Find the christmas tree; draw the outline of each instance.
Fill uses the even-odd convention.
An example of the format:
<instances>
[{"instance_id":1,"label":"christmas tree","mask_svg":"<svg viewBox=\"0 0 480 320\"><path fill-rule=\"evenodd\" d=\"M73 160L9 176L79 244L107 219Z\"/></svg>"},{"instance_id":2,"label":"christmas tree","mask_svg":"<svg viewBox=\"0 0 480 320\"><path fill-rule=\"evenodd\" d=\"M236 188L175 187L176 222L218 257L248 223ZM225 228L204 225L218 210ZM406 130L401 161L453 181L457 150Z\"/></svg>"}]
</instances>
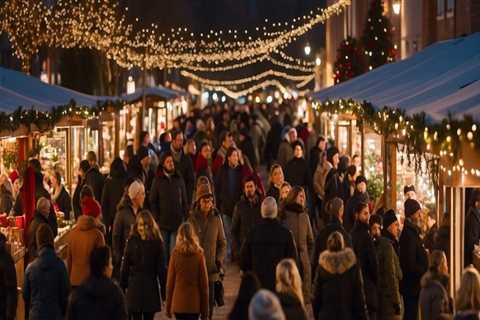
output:
<instances>
[{"instance_id":1,"label":"christmas tree","mask_svg":"<svg viewBox=\"0 0 480 320\"><path fill-rule=\"evenodd\" d=\"M369 70L393 61L395 56L395 50L392 42L391 25L389 19L383 15L383 0L372 0L370 6L362 40L368 65Z\"/></svg>"},{"instance_id":2,"label":"christmas tree","mask_svg":"<svg viewBox=\"0 0 480 320\"><path fill-rule=\"evenodd\" d=\"M362 50L359 45L357 40L351 37L349 37L343 41L337 51L337 59L334 66L334 75L333 75L335 84L348 80L363 73L365 70L364 56L363 58Z\"/></svg>"}]
</instances>

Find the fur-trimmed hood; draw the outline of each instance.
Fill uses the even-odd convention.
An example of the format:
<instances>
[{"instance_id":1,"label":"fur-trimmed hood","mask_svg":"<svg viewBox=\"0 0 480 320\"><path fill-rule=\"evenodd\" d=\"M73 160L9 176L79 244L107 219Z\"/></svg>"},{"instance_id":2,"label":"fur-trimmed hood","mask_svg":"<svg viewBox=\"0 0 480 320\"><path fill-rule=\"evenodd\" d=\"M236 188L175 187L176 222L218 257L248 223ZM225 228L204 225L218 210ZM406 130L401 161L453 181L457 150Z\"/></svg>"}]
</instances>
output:
<instances>
[{"instance_id":1,"label":"fur-trimmed hood","mask_svg":"<svg viewBox=\"0 0 480 320\"><path fill-rule=\"evenodd\" d=\"M344 250L337 252L332 252L327 250L322 253L319 258L319 264L323 269L329 273L334 274L342 274L354 266L357 262L356 257L352 249L346 247Z\"/></svg>"}]
</instances>

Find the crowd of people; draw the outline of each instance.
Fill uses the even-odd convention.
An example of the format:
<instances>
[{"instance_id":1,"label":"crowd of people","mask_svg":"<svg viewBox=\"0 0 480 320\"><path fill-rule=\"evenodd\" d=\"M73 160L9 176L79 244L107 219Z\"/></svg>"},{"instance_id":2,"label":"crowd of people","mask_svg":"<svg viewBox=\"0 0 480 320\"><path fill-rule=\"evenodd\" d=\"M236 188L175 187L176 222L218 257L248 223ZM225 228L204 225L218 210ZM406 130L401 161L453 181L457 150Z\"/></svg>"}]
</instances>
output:
<instances>
[{"instance_id":1,"label":"crowd of people","mask_svg":"<svg viewBox=\"0 0 480 320\"><path fill-rule=\"evenodd\" d=\"M155 138L142 131L139 147L128 146L121 157L113 160L107 178L100 172L96 154L92 151L80 162L75 190L71 197L63 185L61 171L45 172L37 159L31 159L25 172L0 177L0 211L27 217L27 268L22 292L28 319L151 319L163 309L168 317L179 319L212 319L216 307L224 304L223 278L229 276L225 264L238 264L242 273L239 291L228 318L259 320L307 319L312 312L315 319L480 319L480 274L469 265L463 273L461 285L454 302L450 297L448 259L449 251L442 227L435 231L429 244L425 243L421 204L416 200L414 187L405 187L404 215L377 207L367 193L368 180L362 174L360 156L341 155L334 142L318 134L305 123L294 119L294 106L286 103L281 105L213 105L176 119L172 129ZM0 319L14 319L17 301L15 269L5 247L5 237L0 237ZM67 238L67 258L64 264L53 247L58 228L56 216L60 214L77 222ZM480 239L480 222L477 230L468 223L469 248ZM471 216L480 217L480 193L474 193Z\"/></svg>"}]
</instances>

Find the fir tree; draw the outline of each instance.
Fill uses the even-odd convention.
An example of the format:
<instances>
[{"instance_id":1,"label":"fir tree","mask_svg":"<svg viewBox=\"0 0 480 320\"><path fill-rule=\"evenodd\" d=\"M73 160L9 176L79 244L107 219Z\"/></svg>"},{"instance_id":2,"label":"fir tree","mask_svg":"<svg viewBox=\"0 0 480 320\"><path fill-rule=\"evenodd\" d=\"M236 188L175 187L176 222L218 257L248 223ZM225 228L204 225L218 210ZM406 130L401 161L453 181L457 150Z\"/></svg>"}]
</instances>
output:
<instances>
[{"instance_id":1,"label":"fir tree","mask_svg":"<svg viewBox=\"0 0 480 320\"><path fill-rule=\"evenodd\" d=\"M337 50L337 59L334 66L334 75L333 75L335 84L348 80L361 74L365 71L365 66L363 54L362 50L359 45L357 40L351 37L349 37L342 42Z\"/></svg>"},{"instance_id":2,"label":"fir tree","mask_svg":"<svg viewBox=\"0 0 480 320\"><path fill-rule=\"evenodd\" d=\"M395 50L392 42L391 25L389 19L383 15L383 0L372 0L370 6L363 36L362 41L366 56L369 70L393 61L395 56Z\"/></svg>"}]
</instances>

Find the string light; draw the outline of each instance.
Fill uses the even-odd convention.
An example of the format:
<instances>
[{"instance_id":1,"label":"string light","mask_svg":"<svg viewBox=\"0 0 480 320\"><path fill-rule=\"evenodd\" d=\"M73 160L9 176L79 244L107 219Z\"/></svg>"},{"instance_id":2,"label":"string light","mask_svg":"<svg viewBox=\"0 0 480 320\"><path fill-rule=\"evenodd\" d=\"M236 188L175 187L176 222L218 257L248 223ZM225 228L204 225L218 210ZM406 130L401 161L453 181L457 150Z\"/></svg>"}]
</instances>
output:
<instances>
[{"instance_id":1,"label":"string light","mask_svg":"<svg viewBox=\"0 0 480 320\"><path fill-rule=\"evenodd\" d=\"M204 85L207 90L221 91L225 94L233 99L237 99L241 97L252 93L258 90L273 86L277 88L281 91L283 95L288 97L291 96L287 88L281 84L281 82L275 79L271 80L267 80L261 83L252 86L248 88L243 90L237 91L232 90L224 86L220 86Z\"/></svg>"}]
</instances>

